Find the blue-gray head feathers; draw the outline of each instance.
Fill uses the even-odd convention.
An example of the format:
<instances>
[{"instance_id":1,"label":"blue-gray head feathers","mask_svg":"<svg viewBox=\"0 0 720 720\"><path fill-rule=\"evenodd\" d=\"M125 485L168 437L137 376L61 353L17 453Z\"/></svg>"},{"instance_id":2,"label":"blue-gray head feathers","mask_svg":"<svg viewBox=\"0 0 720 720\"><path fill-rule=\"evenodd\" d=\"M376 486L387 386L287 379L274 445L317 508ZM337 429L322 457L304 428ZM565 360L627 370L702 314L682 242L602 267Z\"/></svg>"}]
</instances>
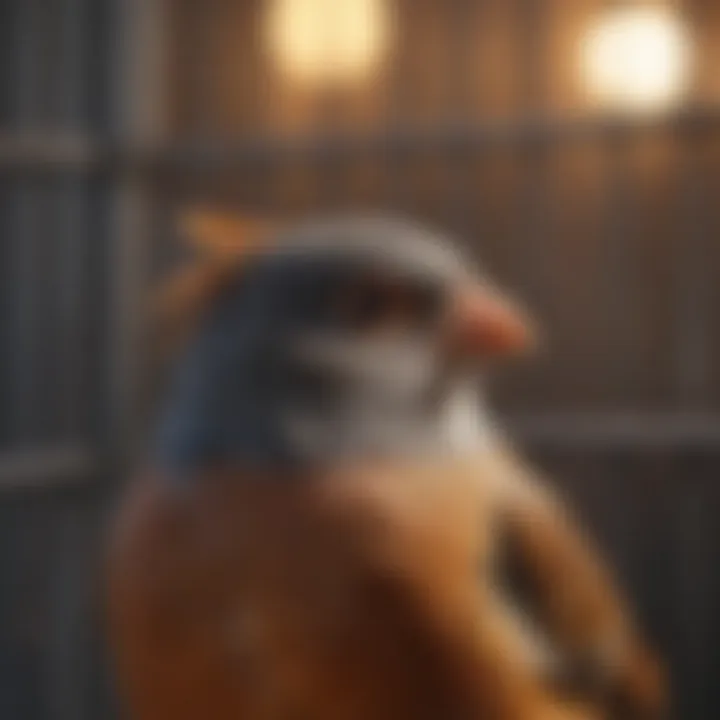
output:
<instances>
[{"instance_id":1,"label":"blue-gray head feathers","mask_svg":"<svg viewBox=\"0 0 720 720\"><path fill-rule=\"evenodd\" d=\"M343 217L303 224L274 238L266 250L253 253L236 273L230 275L203 314L196 332L177 361L162 414L156 449L159 463L180 471L234 463L245 465L313 462L344 455L429 451L442 445L442 405L454 386L442 357L440 331L449 291L473 273L467 260L444 237L406 220L371 217Z\"/></svg>"}]
</instances>

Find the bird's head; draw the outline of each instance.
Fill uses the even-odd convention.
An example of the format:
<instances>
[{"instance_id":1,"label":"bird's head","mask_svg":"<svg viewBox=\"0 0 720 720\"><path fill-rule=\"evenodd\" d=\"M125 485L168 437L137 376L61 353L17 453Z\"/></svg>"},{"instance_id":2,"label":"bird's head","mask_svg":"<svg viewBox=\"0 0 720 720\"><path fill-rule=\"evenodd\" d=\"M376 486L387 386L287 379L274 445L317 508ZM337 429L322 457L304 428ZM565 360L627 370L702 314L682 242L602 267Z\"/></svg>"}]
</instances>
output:
<instances>
[{"instance_id":1,"label":"bird's head","mask_svg":"<svg viewBox=\"0 0 720 720\"><path fill-rule=\"evenodd\" d=\"M439 449L444 440L443 421L446 402L487 360L519 351L529 342L528 323L516 307L492 287L448 239L415 223L394 218L354 216L312 221L273 234L264 244L235 243L227 236L226 257L198 283L201 311L170 388L169 405L161 435L161 452L175 461L268 461L311 459L339 455Z\"/></svg>"}]
</instances>

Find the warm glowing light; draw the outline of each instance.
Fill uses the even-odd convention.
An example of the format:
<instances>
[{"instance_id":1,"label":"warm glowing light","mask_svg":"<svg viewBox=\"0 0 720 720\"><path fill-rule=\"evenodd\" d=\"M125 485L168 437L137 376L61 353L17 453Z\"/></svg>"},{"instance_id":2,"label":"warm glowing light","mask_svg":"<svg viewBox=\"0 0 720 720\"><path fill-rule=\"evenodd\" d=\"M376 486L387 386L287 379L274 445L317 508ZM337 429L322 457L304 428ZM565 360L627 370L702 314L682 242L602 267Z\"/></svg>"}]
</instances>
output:
<instances>
[{"instance_id":1,"label":"warm glowing light","mask_svg":"<svg viewBox=\"0 0 720 720\"><path fill-rule=\"evenodd\" d=\"M377 69L384 56L388 39L389 21L386 4L383 0L271 0L267 20L267 33L271 51L281 70L293 80L313 85L344 84L370 78Z\"/></svg>"},{"instance_id":2,"label":"warm glowing light","mask_svg":"<svg viewBox=\"0 0 720 720\"><path fill-rule=\"evenodd\" d=\"M581 61L583 82L592 98L602 106L617 110L642 112L668 109L678 102L687 88L692 58L691 40L686 27L679 15L670 8L660 5L641 5L614 8L604 13L590 28L583 40Z\"/></svg>"}]
</instances>

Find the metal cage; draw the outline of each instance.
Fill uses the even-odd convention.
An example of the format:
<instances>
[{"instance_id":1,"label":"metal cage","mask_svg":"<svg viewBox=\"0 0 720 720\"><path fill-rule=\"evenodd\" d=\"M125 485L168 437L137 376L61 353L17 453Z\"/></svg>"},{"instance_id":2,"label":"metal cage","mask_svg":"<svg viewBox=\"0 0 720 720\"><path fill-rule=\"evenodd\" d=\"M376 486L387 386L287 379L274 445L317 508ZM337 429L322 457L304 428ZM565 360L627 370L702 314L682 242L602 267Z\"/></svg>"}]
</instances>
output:
<instances>
[{"instance_id":1,"label":"metal cage","mask_svg":"<svg viewBox=\"0 0 720 720\"><path fill-rule=\"evenodd\" d=\"M100 538L112 490L127 467L142 396L143 348L138 338L148 288L178 255L173 220L188 203L212 200L248 212L284 217L338 208L379 207L405 212L452 229L468 241L495 275L525 298L546 326L549 351L500 378L497 401L509 425L573 500L606 550L653 637L670 659L679 718L705 720L720 712L720 692L717 688L720 578L714 564L720 469L720 270L720 106L713 103L711 76L720 15L710 2L683 3L696 27L702 68L692 102L669 114L637 119L609 117L582 109L566 73L573 31L601 2L394 0L395 46L385 70L365 95L309 98L283 90L262 48L261 0L14 0L0 7L0 230L0 493L0 606L0 715L4 718L100 718L112 712L100 638Z\"/></svg>"}]
</instances>

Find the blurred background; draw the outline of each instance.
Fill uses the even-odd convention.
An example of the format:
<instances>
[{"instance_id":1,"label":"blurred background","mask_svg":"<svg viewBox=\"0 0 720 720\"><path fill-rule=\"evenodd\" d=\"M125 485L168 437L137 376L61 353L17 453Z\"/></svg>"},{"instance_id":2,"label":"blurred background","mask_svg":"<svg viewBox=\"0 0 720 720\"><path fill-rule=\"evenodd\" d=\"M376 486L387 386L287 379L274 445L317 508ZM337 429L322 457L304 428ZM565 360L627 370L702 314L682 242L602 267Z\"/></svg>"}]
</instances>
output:
<instances>
[{"instance_id":1,"label":"blurred background","mask_svg":"<svg viewBox=\"0 0 720 720\"><path fill-rule=\"evenodd\" d=\"M677 718L702 720L720 716L720 529L720 77L720 4L714 0L623 2L579 0L3 0L0 4L0 717L7 720L108 718L114 714L101 641L102 538L114 494L129 466L143 404L143 369L152 361L141 331L148 292L181 254L175 231L177 216L199 204L281 219L327 210L372 208L401 211L461 234L492 274L526 301L545 327L547 351L500 377L495 399L505 423L570 497L608 555L650 636L669 658L677 697Z\"/></svg>"}]
</instances>

